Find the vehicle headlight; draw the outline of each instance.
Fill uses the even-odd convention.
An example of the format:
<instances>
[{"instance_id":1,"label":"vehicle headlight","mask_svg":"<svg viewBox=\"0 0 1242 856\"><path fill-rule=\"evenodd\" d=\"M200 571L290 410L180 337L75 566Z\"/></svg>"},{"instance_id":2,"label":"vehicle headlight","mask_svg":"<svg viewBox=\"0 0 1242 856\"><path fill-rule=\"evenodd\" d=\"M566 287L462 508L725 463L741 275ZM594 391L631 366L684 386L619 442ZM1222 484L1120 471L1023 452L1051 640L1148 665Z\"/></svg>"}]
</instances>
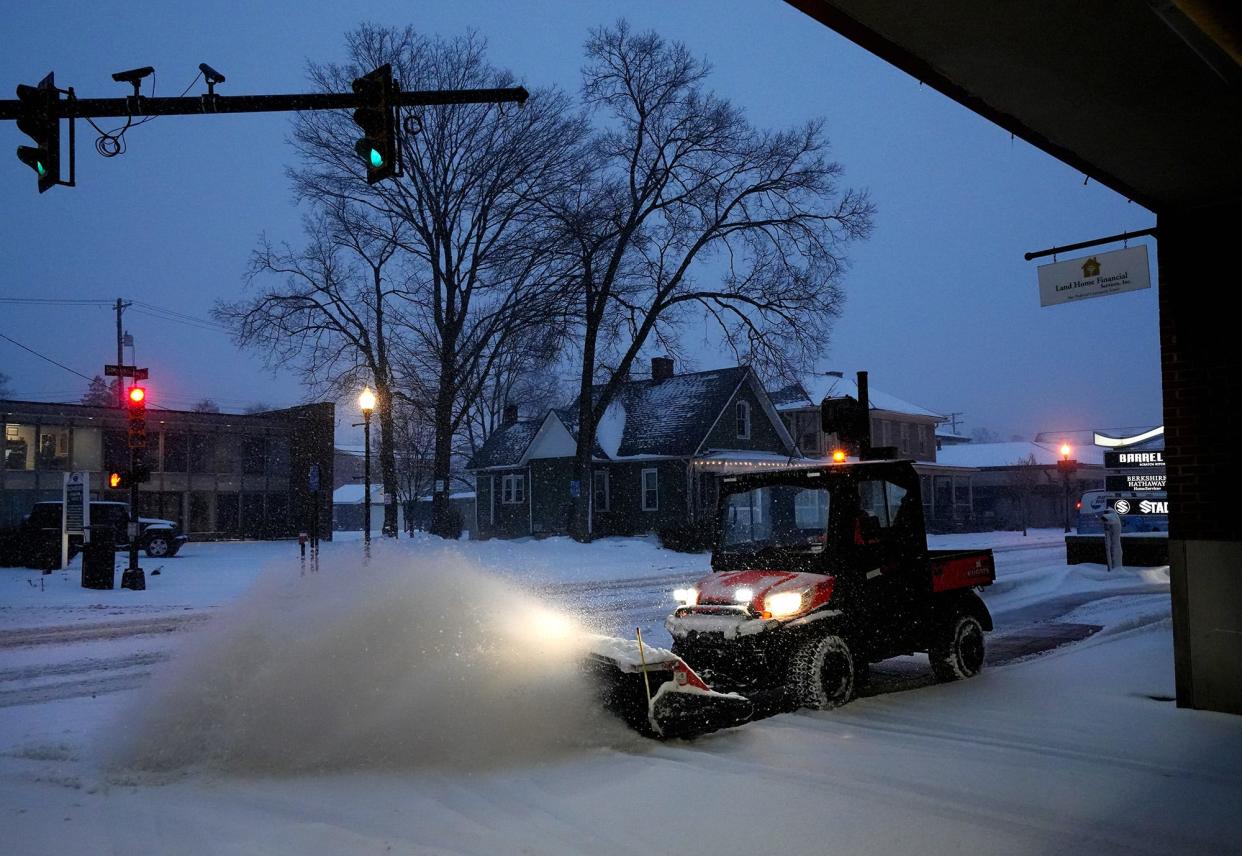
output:
<instances>
[{"instance_id":1,"label":"vehicle headlight","mask_svg":"<svg viewBox=\"0 0 1242 856\"><path fill-rule=\"evenodd\" d=\"M675 600L679 602L681 606L688 607L696 605L699 593L697 589L691 587L689 588L678 588L673 591L673 596Z\"/></svg>"},{"instance_id":2,"label":"vehicle headlight","mask_svg":"<svg viewBox=\"0 0 1242 856\"><path fill-rule=\"evenodd\" d=\"M775 618L781 618L793 615L801 611L804 592L792 591L771 594L766 597L764 603L764 611L768 613Z\"/></svg>"},{"instance_id":3,"label":"vehicle headlight","mask_svg":"<svg viewBox=\"0 0 1242 856\"><path fill-rule=\"evenodd\" d=\"M737 588L734 594L734 601L739 604L748 604L754 599L754 590L748 587Z\"/></svg>"},{"instance_id":4,"label":"vehicle headlight","mask_svg":"<svg viewBox=\"0 0 1242 856\"><path fill-rule=\"evenodd\" d=\"M553 611L540 610L534 617L534 627L537 638L547 642L562 641L570 638L575 632L576 628L575 621L564 615Z\"/></svg>"}]
</instances>

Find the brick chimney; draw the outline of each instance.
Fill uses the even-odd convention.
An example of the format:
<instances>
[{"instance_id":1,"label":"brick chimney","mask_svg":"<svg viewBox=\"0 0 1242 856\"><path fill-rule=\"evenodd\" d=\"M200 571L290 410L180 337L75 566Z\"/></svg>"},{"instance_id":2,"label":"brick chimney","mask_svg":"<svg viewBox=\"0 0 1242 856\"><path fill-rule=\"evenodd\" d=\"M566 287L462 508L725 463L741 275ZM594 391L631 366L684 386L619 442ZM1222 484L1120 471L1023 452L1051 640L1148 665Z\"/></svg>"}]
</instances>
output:
<instances>
[{"instance_id":1,"label":"brick chimney","mask_svg":"<svg viewBox=\"0 0 1242 856\"><path fill-rule=\"evenodd\" d=\"M651 376L653 381L658 382L671 378L674 374L674 364L672 358L666 357L653 357L651 361Z\"/></svg>"},{"instance_id":2,"label":"brick chimney","mask_svg":"<svg viewBox=\"0 0 1242 856\"><path fill-rule=\"evenodd\" d=\"M506 404L503 409L502 426L509 426L515 424L518 420L518 406L514 404Z\"/></svg>"}]
</instances>

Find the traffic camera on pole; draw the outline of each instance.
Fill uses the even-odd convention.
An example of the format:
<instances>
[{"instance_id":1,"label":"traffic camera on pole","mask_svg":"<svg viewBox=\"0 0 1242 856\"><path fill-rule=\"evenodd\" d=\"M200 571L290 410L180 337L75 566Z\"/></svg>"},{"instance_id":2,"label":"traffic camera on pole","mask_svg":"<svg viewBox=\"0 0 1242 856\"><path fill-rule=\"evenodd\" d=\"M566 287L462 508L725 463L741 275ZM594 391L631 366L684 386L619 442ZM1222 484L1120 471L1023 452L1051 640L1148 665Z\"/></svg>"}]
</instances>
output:
<instances>
[{"instance_id":1,"label":"traffic camera on pole","mask_svg":"<svg viewBox=\"0 0 1242 856\"><path fill-rule=\"evenodd\" d=\"M360 105L353 113L354 122L362 129L364 136L355 143L355 150L366 166L368 184L372 184L397 174L397 154L395 89L391 65L386 64L365 75L354 80L352 86L353 90L360 98Z\"/></svg>"},{"instance_id":2,"label":"traffic camera on pole","mask_svg":"<svg viewBox=\"0 0 1242 856\"><path fill-rule=\"evenodd\" d=\"M54 84L54 73L49 73L36 87L20 84L15 88L19 103L18 128L32 139L34 146L18 146L17 157L38 174L38 187L40 194L60 182L60 154L58 105L59 93Z\"/></svg>"},{"instance_id":3,"label":"traffic camera on pole","mask_svg":"<svg viewBox=\"0 0 1242 856\"><path fill-rule=\"evenodd\" d=\"M142 387L136 386L129 390L127 407L129 420L128 437L130 449L141 449L146 447L146 390Z\"/></svg>"}]
</instances>

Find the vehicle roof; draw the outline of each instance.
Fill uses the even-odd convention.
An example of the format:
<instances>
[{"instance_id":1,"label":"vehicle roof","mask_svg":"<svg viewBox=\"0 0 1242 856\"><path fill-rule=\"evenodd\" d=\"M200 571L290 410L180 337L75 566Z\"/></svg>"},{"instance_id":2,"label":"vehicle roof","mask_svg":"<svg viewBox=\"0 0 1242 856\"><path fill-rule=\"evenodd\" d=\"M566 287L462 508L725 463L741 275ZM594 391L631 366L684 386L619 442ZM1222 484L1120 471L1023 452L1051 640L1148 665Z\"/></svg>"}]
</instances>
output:
<instances>
[{"instance_id":1,"label":"vehicle roof","mask_svg":"<svg viewBox=\"0 0 1242 856\"><path fill-rule=\"evenodd\" d=\"M826 477L830 479L849 479L874 476L880 473L895 473L913 474L913 462L910 458L827 463L817 466L802 466L774 469L763 469L757 472L723 476L721 481L723 491L731 493L749 485L760 486L764 485L817 480Z\"/></svg>"}]
</instances>

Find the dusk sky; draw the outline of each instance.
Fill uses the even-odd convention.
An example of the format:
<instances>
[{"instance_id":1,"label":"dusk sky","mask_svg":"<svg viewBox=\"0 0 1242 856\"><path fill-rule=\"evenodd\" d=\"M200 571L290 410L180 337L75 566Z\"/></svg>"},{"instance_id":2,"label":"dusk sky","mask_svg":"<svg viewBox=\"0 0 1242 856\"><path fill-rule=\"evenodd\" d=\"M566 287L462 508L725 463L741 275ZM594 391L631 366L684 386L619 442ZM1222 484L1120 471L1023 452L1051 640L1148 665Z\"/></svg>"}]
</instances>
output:
<instances>
[{"instance_id":1,"label":"dusk sky","mask_svg":"<svg viewBox=\"0 0 1242 856\"><path fill-rule=\"evenodd\" d=\"M985 426L1001 435L1160 424L1161 412L1156 289L1045 309L1039 305L1035 266L1022 253L1154 225L1154 215L985 121L777 0L620 4L599 2L301 3L100 3L6 4L0 80L9 99L17 83L35 84L49 71L83 98L127 95L110 73L148 64L157 68L156 95L178 95L205 61L227 76L221 95L308 91L305 63L345 60L344 33L365 19L452 37L473 28L489 40L491 60L531 88L554 85L577 94L583 43L591 27L613 22L620 10L639 29L654 28L714 63L709 87L740 105L758 126L783 127L821 116L847 184L868 188L878 209L873 237L852 247L844 310L820 368L870 371L873 386L938 412L964 412L963 432ZM151 367L152 403L183 409L205 396L232 410L256 401L279 407L305 400L293 377L265 371L259 354L238 352L224 331L165 317L154 306L207 321L214 301L240 297L248 255L263 231L276 240L300 241L300 212L293 206L284 170L295 163L288 113L241 116L159 118L129 132L125 155L106 160L95 153L91 128L79 122L77 186L37 194L35 176L11 154L25 139L11 122L4 123L0 167L0 297L126 300L145 302L126 314L126 328L135 335L138 364ZM0 304L0 332L88 376L115 360L114 315L106 306ZM0 339L0 366L16 399L77 401L87 382ZM727 356L700 348L694 370L727 364Z\"/></svg>"}]
</instances>

